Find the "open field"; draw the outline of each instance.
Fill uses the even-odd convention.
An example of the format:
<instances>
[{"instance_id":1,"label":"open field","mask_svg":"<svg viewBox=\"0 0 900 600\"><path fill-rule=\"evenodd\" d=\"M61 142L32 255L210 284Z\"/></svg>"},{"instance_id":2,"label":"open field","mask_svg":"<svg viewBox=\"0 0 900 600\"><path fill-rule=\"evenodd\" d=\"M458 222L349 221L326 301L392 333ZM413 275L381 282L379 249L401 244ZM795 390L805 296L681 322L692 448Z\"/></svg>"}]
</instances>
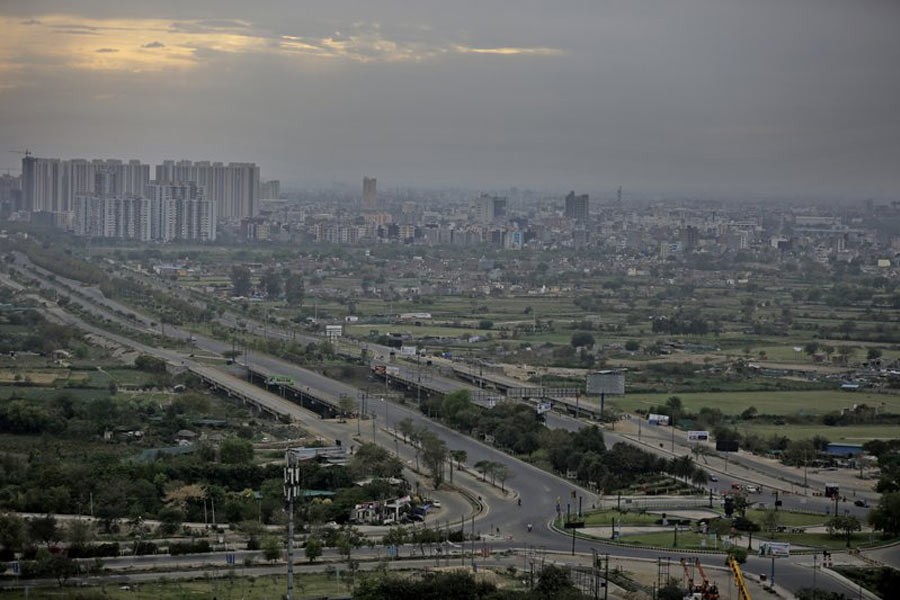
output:
<instances>
[{"instance_id":1,"label":"open field","mask_svg":"<svg viewBox=\"0 0 900 600\"><path fill-rule=\"evenodd\" d=\"M779 519L779 524L789 527L806 527L819 525L823 525L827 518L821 515L780 510L778 511ZM761 523L763 515L768 511L763 511L756 509L748 509L746 514L749 519L757 523Z\"/></svg>"},{"instance_id":2,"label":"open field","mask_svg":"<svg viewBox=\"0 0 900 600\"><path fill-rule=\"evenodd\" d=\"M16 370L4 369L0 371L0 384L7 384L23 382L31 385L42 386L47 386L52 385L55 381L69 379L69 370L47 371Z\"/></svg>"},{"instance_id":3,"label":"open field","mask_svg":"<svg viewBox=\"0 0 900 600\"><path fill-rule=\"evenodd\" d=\"M837 426L831 427L818 424L780 426L772 424L764 424L760 425L751 425L747 430L765 437L772 435L784 436L792 440L807 439L819 435L824 437L833 442L857 443L861 444L873 439L892 439L900 436L900 428L896 425L859 425Z\"/></svg>"},{"instance_id":4,"label":"open field","mask_svg":"<svg viewBox=\"0 0 900 600\"><path fill-rule=\"evenodd\" d=\"M585 515L585 521L587 526L611 525L614 519L617 524L629 526L644 525L654 525L661 519L661 515L632 511L626 512L622 512L614 510L603 510L594 512Z\"/></svg>"},{"instance_id":5,"label":"open field","mask_svg":"<svg viewBox=\"0 0 900 600\"><path fill-rule=\"evenodd\" d=\"M865 404L875 407L883 407L886 412L900 412L900 395L878 394L863 392L846 392L838 390L817 391L698 393L677 393L685 408L691 412L697 412L703 407L719 408L725 415L737 415L750 406L756 407L759 414L784 415L820 415L850 407L856 404ZM626 394L626 397L606 398L609 405L624 411L633 411L639 408L648 409L653 406L662 405L671 394Z\"/></svg>"},{"instance_id":6,"label":"open field","mask_svg":"<svg viewBox=\"0 0 900 600\"><path fill-rule=\"evenodd\" d=\"M166 581L164 575L157 581L126 585L114 583L95 587L80 587L77 592L72 588L44 587L32 590L32 597L51 599L75 598L121 600L140 598L152 598L156 600L178 600L186 598L211 598L257 600L282 597L286 589L286 577L278 575L267 575L244 577L230 575L222 578L215 577ZM303 574L295 577L295 594L305 597L330 597L347 595L349 587L326 574L307 575ZM5 590L0 592L0 599L25 598L22 591Z\"/></svg>"},{"instance_id":7,"label":"open field","mask_svg":"<svg viewBox=\"0 0 900 600\"><path fill-rule=\"evenodd\" d=\"M778 534L774 536L757 534L753 535L754 544L758 541L766 541L789 542L794 546L798 547L840 550L846 547L846 537L833 537L826 533ZM626 544L641 546L672 547L675 542L674 528L672 531L660 532L632 535L623 535L619 541ZM677 537L677 547L684 549L715 549L715 542L706 535L687 531L679 531ZM851 548L879 541L876 536L872 541L868 532L854 534L851 538ZM737 547L747 548L748 535L743 532L741 537L730 541ZM719 539L719 549L723 550L722 539Z\"/></svg>"}]
</instances>

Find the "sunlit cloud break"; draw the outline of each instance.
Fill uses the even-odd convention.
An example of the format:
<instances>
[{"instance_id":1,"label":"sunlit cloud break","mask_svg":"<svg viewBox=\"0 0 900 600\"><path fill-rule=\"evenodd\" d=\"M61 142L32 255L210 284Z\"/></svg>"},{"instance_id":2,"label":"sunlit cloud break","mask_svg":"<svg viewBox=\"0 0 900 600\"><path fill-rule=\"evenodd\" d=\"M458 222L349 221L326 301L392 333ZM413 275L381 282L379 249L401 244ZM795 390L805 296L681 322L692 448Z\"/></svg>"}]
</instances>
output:
<instances>
[{"instance_id":1,"label":"sunlit cloud break","mask_svg":"<svg viewBox=\"0 0 900 600\"><path fill-rule=\"evenodd\" d=\"M189 20L116 18L98 19L59 14L55 15L38 15L26 20L8 18L1 22L5 33L0 40L0 72L11 72L39 62L51 68L62 67L85 70L141 72L196 68L207 61L233 54L271 54L295 61L344 61L360 63L381 62L415 62L456 54L512 56L553 56L562 54L561 50L544 47L472 47L449 42L391 39L385 36L379 24L353 23L348 25L349 31L334 31L318 36L300 36L271 33L242 20Z\"/></svg>"},{"instance_id":2,"label":"sunlit cloud break","mask_svg":"<svg viewBox=\"0 0 900 600\"><path fill-rule=\"evenodd\" d=\"M542 47L506 47L484 48L461 46L456 46L455 49L459 53L505 55L507 56L518 55L558 56L563 54L562 50L554 48Z\"/></svg>"}]
</instances>

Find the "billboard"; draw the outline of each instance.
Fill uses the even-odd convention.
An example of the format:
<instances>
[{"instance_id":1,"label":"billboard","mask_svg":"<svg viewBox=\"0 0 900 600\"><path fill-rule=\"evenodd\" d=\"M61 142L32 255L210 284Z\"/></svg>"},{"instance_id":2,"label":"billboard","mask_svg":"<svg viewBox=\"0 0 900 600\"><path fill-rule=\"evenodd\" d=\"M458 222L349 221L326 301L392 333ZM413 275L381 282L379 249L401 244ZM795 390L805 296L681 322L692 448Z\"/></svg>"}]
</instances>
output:
<instances>
[{"instance_id":1,"label":"billboard","mask_svg":"<svg viewBox=\"0 0 900 600\"><path fill-rule=\"evenodd\" d=\"M769 542L765 542L759 545L759 556L786 557L790 557L790 543Z\"/></svg>"},{"instance_id":2,"label":"billboard","mask_svg":"<svg viewBox=\"0 0 900 600\"><path fill-rule=\"evenodd\" d=\"M606 370L588 374L586 382L586 393L589 395L599 395L603 394L620 395L625 395L625 382L624 373L618 371Z\"/></svg>"},{"instance_id":3,"label":"billboard","mask_svg":"<svg viewBox=\"0 0 900 600\"><path fill-rule=\"evenodd\" d=\"M687 436L689 441L708 441L709 437L709 431L688 431Z\"/></svg>"},{"instance_id":4,"label":"billboard","mask_svg":"<svg viewBox=\"0 0 900 600\"><path fill-rule=\"evenodd\" d=\"M739 452L739 442L735 440L716 440L716 451L733 452Z\"/></svg>"},{"instance_id":5,"label":"billboard","mask_svg":"<svg viewBox=\"0 0 900 600\"><path fill-rule=\"evenodd\" d=\"M649 413L647 419L650 425L669 425L669 416L657 414Z\"/></svg>"}]
</instances>

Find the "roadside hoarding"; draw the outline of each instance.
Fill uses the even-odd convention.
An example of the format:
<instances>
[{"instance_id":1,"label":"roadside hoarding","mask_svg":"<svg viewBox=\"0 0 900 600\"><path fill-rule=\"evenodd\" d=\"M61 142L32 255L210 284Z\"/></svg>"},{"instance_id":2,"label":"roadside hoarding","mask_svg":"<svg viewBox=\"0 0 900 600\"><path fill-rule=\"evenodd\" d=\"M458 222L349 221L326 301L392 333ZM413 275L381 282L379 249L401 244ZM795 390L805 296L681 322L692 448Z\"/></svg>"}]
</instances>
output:
<instances>
[{"instance_id":1,"label":"roadside hoarding","mask_svg":"<svg viewBox=\"0 0 900 600\"><path fill-rule=\"evenodd\" d=\"M709 431L701 431L688 431L687 435L689 441L708 441L709 437Z\"/></svg>"},{"instance_id":2,"label":"roadside hoarding","mask_svg":"<svg viewBox=\"0 0 900 600\"><path fill-rule=\"evenodd\" d=\"M662 425L664 426L669 424L669 416L651 413L649 413L647 417L648 423L652 425Z\"/></svg>"},{"instance_id":3,"label":"roadside hoarding","mask_svg":"<svg viewBox=\"0 0 900 600\"><path fill-rule=\"evenodd\" d=\"M618 395L625 395L625 378L624 373L617 371L606 370L588 374L586 382L586 393L589 395L599 395L603 394Z\"/></svg>"},{"instance_id":4,"label":"roadside hoarding","mask_svg":"<svg viewBox=\"0 0 900 600\"><path fill-rule=\"evenodd\" d=\"M759 556L784 557L790 557L790 542L765 542L759 545Z\"/></svg>"},{"instance_id":5,"label":"roadside hoarding","mask_svg":"<svg viewBox=\"0 0 900 600\"><path fill-rule=\"evenodd\" d=\"M716 440L716 451L733 452L739 452L739 442L735 440Z\"/></svg>"}]
</instances>

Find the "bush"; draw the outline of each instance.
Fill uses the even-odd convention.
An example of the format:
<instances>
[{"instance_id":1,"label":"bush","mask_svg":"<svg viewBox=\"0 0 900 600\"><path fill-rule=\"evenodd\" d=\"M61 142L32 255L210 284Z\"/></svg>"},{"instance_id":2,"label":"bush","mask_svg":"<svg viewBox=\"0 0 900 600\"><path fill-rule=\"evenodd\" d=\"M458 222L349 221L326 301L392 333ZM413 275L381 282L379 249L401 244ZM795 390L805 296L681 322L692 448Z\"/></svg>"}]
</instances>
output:
<instances>
[{"instance_id":1,"label":"bush","mask_svg":"<svg viewBox=\"0 0 900 600\"><path fill-rule=\"evenodd\" d=\"M198 541L186 542L174 542L169 545L169 554L173 556L188 554L203 553L208 553L212 551L209 542L206 540L196 540Z\"/></svg>"},{"instance_id":2,"label":"bush","mask_svg":"<svg viewBox=\"0 0 900 600\"><path fill-rule=\"evenodd\" d=\"M748 554L746 549L739 547L735 546L731 546L727 551L727 556L733 556L739 564L745 564ZM727 558L726 560L726 566L727 564Z\"/></svg>"}]
</instances>

